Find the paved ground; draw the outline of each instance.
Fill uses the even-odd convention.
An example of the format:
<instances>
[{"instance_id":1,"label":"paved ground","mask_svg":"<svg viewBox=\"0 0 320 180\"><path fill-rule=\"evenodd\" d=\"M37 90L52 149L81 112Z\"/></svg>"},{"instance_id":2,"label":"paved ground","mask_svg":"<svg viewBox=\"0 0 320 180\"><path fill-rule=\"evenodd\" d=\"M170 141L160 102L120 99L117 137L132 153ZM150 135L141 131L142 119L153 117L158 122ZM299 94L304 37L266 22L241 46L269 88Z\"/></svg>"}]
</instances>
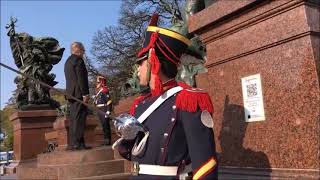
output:
<instances>
[{"instance_id":1,"label":"paved ground","mask_svg":"<svg viewBox=\"0 0 320 180\"><path fill-rule=\"evenodd\" d=\"M268 180L271 178L264 178L256 176L247 176L231 175L219 175L219 180ZM16 180L17 178L17 176L15 175L8 175L4 176L0 176L0 179L3 180Z\"/></svg>"},{"instance_id":2,"label":"paved ground","mask_svg":"<svg viewBox=\"0 0 320 180\"><path fill-rule=\"evenodd\" d=\"M17 176L15 175L7 175L3 176L0 176L0 179L3 180L16 180L17 178Z\"/></svg>"}]
</instances>

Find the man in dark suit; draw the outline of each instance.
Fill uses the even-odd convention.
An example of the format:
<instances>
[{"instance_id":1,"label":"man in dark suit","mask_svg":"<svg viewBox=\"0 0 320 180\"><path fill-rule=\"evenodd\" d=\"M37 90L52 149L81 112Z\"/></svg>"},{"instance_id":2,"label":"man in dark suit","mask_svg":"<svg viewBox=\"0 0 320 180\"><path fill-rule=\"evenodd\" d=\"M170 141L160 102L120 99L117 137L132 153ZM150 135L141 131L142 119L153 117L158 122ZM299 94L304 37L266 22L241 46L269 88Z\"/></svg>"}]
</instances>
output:
<instances>
[{"instance_id":1,"label":"man in dark suit","mask_svg":"<svg viewBox=\"0 0 320 180\"><path fill-rule=\"evenodd\" d=\"M68 94L73 96L86 103L88 103L89 97L88 73L85 65L83 60L83 56L85 51L84 46L79 42L74 42L71 46L71 55L66 61L64 69L66 81L66 90ZM67 99L70 104L70 114L69 137L69 144L66 150L79 150L91 148L85 145L84 138L85 123L87 114L87 107L80 103L71 99Z\"/></svg>"}]
</instances>

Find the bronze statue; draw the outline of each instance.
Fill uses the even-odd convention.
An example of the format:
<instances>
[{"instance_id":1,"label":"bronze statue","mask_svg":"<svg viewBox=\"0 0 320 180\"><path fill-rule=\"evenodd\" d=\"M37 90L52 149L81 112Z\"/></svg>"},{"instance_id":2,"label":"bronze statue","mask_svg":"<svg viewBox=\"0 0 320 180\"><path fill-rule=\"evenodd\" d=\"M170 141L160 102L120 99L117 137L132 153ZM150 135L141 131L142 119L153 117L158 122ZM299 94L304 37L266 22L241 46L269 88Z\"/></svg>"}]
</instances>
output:
<instances>
[{"instance_id":1,"label":"bronze statue","mask_svg":"<svg viewBox=\"0 0 320 180\"><path fill-rule=\"evenodd\" d=\"M176 80L183 81L191 86L196 87L195 74L202 73L207 71L204 65L206 58L206 50L200 39L196 34L192 34L188 32L188 23L189 17L211 5L215 0L187 0L185 5L184 12L184 16L177 12L172 12L172 21L171 19L172 26L169 28L172 30L188 37L189 37L192 43L188 48L186 52L181 58L181 63L178 69L178 74Z\"/></svg>"},{"instance_id":2,"label":"bronze statue","mask_svg":"<svg viewBox=\"0 0 320 180\"><path fill-rule=\"evenodd\" d=\"M187 17L192 16L193 15L198 12L206 8L211 5L214 1L217 1L215 0L187 0L185 6L185 13ZM186 20L187 22L188 18Z\"/></svg>"},{"instance_id":3,"label":"bronze statue","mask_svg":"<svg viewBox=\"0 0 320 180\"><path fill-rule=\"evenodd\" d=\"M139 83L138 75L138 71L136 66L133 66L132 71L132 75L121 88L120 91L120 96L123 97L129 97L142 92L142 91L146 90L146 87L141 87L141 85Z\"/></svg>"},{"instance_id":4,"label":"bronze statue","mask_svg":"<svg viewBox=\"0 0 320 180\"><path fill-rule=\"evenodd\" d=\"M15 33L15 24L17 21L17 19L11 17L10 22L6 27L8 31L7 35L10 37L10 45L15 63L21 72L28 74L37 79L48 84L48 85L53 86L57 84L55 80L55 74L49 73L55 64L59 63L62 57L63 53L65 49L60 47L58 41L52 37L48 37L36 38L26 33ZM18 92L16 98L17 108L21 110L26 110L32 107L40 107L55 108L58 106L57 102L52 99L49 92L48 88L44 87L30 79L18 75L14 81L17 85Z\"/></svg>"}]
</instances>

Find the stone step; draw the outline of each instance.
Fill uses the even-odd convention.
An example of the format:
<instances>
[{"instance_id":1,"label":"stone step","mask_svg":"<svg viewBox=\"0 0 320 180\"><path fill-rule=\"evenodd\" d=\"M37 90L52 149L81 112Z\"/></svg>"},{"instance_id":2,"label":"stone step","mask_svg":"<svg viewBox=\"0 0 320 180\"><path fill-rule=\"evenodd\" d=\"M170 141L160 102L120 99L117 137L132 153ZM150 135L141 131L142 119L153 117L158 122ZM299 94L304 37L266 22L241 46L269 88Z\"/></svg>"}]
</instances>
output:
<instances>
[{"instance_id":1,"label":"stone step","mask_svg":"<svg viewBox=\"0 0 320 180\"><path fill-rule=\"evenodd\" d=\"M115 151L114 152L114 159L124 159L119 153L117 150Z\"/></svg>"},{"instance_id":2,"label":"stone step","mask_svg":"<svg viewBox=\"0 0 320 180\"><path fill-rule=\"evenodd\" d=\"M19 178L24 179L68 179L85 177L98 176L126 173L130 172L131 168L131 162L124 160L109 160L107 161L91 162L87 163L73 164L46 165L42 165L37 167L25 166L21 166L17 168L17 174Z\"/></svg>"},{"instance_id":3,"label":"stone step","mask_svg":"<svg viewBox=\"0 0 320 180\"><path fill-rule=\"evenodd\" d=\"M17 174L8 174L10 175L6 174L2 176L0 176L0 179L7 180L16 180L19 178L15 175Z\"/></svg>"},{"instance_id":4,"label":"stone step","mask_svg":"<svg viewBox=\"0 0 320 180\"><path fill-rule=\"evenodd\" d=\"M75 165L70 165L62 167L59 167L59 178L66 179L80 177L86 177L93 176L106 175L119 173L123 173L130 172L131 168L131 163L128 163L128 161L122 160L110 160L108 161L102 162L90 163Z\"/></svg>"},{"instance_id":5,"label":"stone step","mask_svg":"<svg viewBox=\"0 0 320 180\"><path fill-rule=\"evenodd\" d=\"M20 165L17 169L17 175L18 179L24 180L31 179L58 179L58 168L46 167L37 168L27 167L20 167Z\"/></svg>"},{"instance_id":6,"label":"stone step","mask_svg":"<svg viewBox=\"0 0 320 180\"><path fill-rule=\"evenodd\" d=\"M102 179L107 180L107 179L118 180L125 180L129 179L129 178L131 175L131 173L118 173L116 174L107 175L97 176L84 177L80 178L75 178L72 180L98 180Z\"/></svg>"},{"instance_id":7,"label":"stone step","mask_svg":"<svg viewBox=\"0 0 320 180\"><path fill-rule=\"evenodd\" d=\"M94 162L112 160L114 159L114 152L111 147L112 146L102 146L104 147L99 147L92 149L88 150L74 151L57 151L49 153L43 154L38 155L38 166L54 165L65 164L70 164L83 163Z\"/></svg>"},{"instance_id":8,"label":"stone step","mask_svg":"<svg viewBox=\"0 0 320 180\"><path fill-rule=\"evenodd\" d=\"M23 165L26 166L30 166L35 167L36 165L36 159L30 159L28 160L20 161L14 160L7 166L4 167L4 174L10 175L12 174L16 174L16 170L17 166Z\"/></svg>"},{"instance_id":9,"label":"stone step","mask_svg":"<svg viewBox=\"0 0 320 180\"><path fill-rule=\"evenodd\" d=\"M254 178L263 179L270 179L272 176L272 179L319 179L320 177L320 170L312 169L297 169L277 168L268 169L262 168L247 168L231 167L223 166L219 168L219 174L223 174L226 177L233 177L231 176L240 177L244 177L248 179L247 177L252 177L249 179L256 179Z\"/></svg>"},{"instance_id":10,"label":"stone step","mask_svg":"<svg viewBox=\"0 0 320 180\"><path fill-rule=\"evenodd\" d=\"M16 174L19 180L20 179L58 179L58 170L57 168L49 167L42 167L38 168L37 165L37 160L35 160L32 162L24 163L17 166L16 170Z\"/></svg>"}]
</instances>

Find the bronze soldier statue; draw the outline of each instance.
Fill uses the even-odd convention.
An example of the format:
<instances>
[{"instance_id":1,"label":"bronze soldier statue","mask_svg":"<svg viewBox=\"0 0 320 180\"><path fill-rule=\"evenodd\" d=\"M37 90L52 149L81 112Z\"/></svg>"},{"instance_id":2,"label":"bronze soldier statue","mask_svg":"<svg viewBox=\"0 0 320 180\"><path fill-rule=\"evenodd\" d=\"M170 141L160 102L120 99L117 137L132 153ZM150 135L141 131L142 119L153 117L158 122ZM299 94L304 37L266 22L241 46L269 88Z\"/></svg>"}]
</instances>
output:
<instances>
[{"instance_id":1,"label":"bronze soldier statue","mask_svg":"<svg viewBox=\"0 0 320 180\"><path fill-rule=\"evenodd\" d=\"M51 86L55 86L58 82L54 81L56 75L50 72L55 64L59 63L62 57L63 53L65 49L59 46L59 42L55 39L51 37L34 38L34 37L26 33L15 33L15 24L17 21L17 19L11 17L11 22L5 27L9 30L7 34L10 38L10 45L15 63L21 72L25 73ZM26 110L32 107L38 109L42 107L49 108L56 108L59 104L50 97L49 88L44 87L37 83L32 80L22 76L18 76L15 78L15 82L17 85L18 92L16 98L17 108L22 110Z\"/></svg>"}]
</instances>

